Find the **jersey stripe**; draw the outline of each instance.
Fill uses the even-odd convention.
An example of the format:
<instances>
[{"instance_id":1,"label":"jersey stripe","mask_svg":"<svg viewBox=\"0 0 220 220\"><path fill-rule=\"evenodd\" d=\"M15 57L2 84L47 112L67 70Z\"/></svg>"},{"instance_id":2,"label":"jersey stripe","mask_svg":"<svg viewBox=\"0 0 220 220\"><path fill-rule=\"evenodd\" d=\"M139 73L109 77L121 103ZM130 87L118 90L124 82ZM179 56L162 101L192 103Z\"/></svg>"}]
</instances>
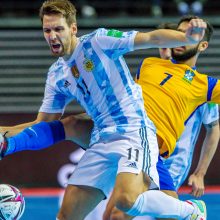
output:
<instances>
[{"instance_id":1,"label":"jersey stripe","mask_svg":"<svg viewBox=\"0 0 220 220\"><path fill-rule=\"evenodd\" d=\"M105 92L106 100L105 98L107 109L108 107L108 111L113 118L117 116L118 117L117 119L119 120L115 120L115 122L117 125L124 124L128 124L127 118L124 116L122 108L121 109L120 104L115 94L111 85L111 83L103 65L102 62L99 57L95 51L93 51L91 58L94 62L99 64L99 68L103 71L99 74L97 74L97 69L96 72L93 72L93 75L97 83L100 90L100 91L104 90L102 88L102 84L104 80L105 82L106 80L107 84ZM92 47L91 42L89 42L85 44L85 48L88 50L92 49ZM116 106L119 108L115 109L115 107ZM102 124L104 123L99 123ZM119 116L120 114L120 118Z\"/></svg>"},{"instance_id":2,"label":"jersey stripe","mask_svg":"<svg viewBox=\"0 0 220 220\"><path fill-rule=\"evenodd\" d=\"M141 120L141 124L144 125L144 116L143 114L145 114L143 110L142 111L143 107L142 107L134 100L134 96L133 92L139 92L137 91L132 91L131 86L126 86L130 84L129 83L125 75L124 74L124 70L122 66L122 65L119 60L117 61L116 62L116 66L118 70L121 77L123 84L124 82L124 88L125 86L128 95L131 100L132 105L133 103L134 109L138 115L142 118L143 118L143 120ZM134 80L130 81L133 82L133 81ZM127 71L129 71L128 69Z\"/></svg>"}]
</instances>

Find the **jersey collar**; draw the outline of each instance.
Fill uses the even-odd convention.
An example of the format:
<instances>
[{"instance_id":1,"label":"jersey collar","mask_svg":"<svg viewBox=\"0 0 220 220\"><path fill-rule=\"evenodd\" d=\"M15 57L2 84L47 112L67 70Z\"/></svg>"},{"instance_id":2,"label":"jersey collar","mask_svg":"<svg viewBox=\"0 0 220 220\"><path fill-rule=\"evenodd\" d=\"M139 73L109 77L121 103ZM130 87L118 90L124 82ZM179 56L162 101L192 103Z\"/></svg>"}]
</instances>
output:
<instances>
[{"instance_id":1,"label":"jersey collar","mask_svg":"<svg viewBox=\"0 0 220 220\"><path fill-rule=\"evenodd\" d=\"M179 64L178 63L175 59L171 58L171 62L175 64ZM198 67L195 66L191 67L193 70L196 70L197 68Z\"/></svg>"}]
</instances>

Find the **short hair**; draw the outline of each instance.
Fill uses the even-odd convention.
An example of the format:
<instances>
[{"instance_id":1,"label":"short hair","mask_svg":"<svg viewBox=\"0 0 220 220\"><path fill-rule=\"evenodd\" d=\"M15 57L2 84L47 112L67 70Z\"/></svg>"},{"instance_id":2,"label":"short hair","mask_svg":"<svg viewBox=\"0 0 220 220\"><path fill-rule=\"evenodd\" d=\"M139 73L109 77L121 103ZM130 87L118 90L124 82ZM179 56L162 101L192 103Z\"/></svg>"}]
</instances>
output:
<instances>
[{"instance_id":1,"label":"short hair","mask_svg":"<svg viewBox=\"0 0 220 220\"><path fill-rule=\"evenodd\" d=\"M164 22L166 23L162 23L157 26L157 29L167 29L176 30L177 28L177 24L168 22Z\"/></svg>"},{"instance_id":2,"label":"short hair","mask_svg":"<svg viewBox=\"0 0 220 220\"><path fill-rule=\"evenodd\" d=\"M213 34L214 30L213 26L207 21L208 20L203 19L206 23L207 24L207 28L205 29L205 33L203 39L204 40L209 42ZM177 28L181 23L185 22L189 22L193 19L197 19L200 17L193 15L186 15L182 17L178 23Z\"/></svg>"},{"instance_id":3,"label":"short hair","mask_svg":"<svg viewBox=\"0 0 220 220\"><path fill-rule=\"evenodd\" d=\"M42 5L40 9L39 15L41 19L42 23L44 15L59 14L60 14L65 18L67 23L69 26L73 23L76 23L76 9L74 5L68 0L46 0Z\"/></svg>"}]
</instances>

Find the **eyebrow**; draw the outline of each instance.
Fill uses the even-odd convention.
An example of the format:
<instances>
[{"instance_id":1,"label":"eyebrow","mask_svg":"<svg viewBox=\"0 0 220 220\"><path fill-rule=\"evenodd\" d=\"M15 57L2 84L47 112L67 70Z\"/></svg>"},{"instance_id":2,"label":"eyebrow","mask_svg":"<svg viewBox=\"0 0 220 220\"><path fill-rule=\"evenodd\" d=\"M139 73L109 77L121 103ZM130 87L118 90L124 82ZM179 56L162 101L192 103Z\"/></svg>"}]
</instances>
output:
<instances>
[{"instance_id":1,"label":"eyebrow","mask_svg":"<svg viewBox=\"0 0 220 220\"><path fill-rule=\"evenodd\" d=\"M64 26L60 25L59 26L51 27L53 28L49 27L43 27L43 29L52 29L55 28L53 29L58 28L64 28Z\"/></svg>"},{"instance_id":2,"label":"eyebrow","mask_svg":"<svg viewBox=\"0 0 220 220\"><path fill-rule=\"evenodd\" d=\"M57 26L54 28L64 28L64 26L60 25L61 26Z\"/></svg>"}]
</instances>

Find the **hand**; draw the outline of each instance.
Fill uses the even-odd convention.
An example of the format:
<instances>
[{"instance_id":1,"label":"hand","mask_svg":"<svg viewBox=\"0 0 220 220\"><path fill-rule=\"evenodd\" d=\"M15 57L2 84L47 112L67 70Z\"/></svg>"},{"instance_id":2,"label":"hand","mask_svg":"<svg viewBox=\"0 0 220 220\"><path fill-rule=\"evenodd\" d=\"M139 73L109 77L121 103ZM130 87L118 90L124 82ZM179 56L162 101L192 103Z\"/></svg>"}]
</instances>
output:
<instances>
[{"instance_id":1,"label":"hand","mask_svg":"<svg viewBox=\"0 0 220 220\"><path fill-rule=\"evenodd\" d=\"M0 133L5 137L11 136L9 134L9 131L4 129L5 128L0 127Z\"/></svg>"},{"instance_id":2,"label":"hand","mask_svg":"<svg viewBox=\"0 0 220 220\"><path fill-rule=\"evenodd\" d=\"M193 44L199 43L203 38L205 33L205 30L207 27L206 21L205 23L202 19L193 19L189 22L188 27L185 34L189 41Z\"/></svg>"},{"instance_id":3,"label":"hand","mask_svg":"<svg viewBox=\"0 0 220 220\"><path fill-rule=\"evenodd\" d=\"M102 220L110 220L112 211L113 211L115 204L114 198L112 194L108 202L105 210L103 216Z\"/></svg>"},{"instance_id":4,"label":"hand","mask_svg":"<svg viewBox=\"0 0 220 220\"><path fill-rule=\"evenodd\" d=\"M120 210L115 207L113 207L111 202L111 200L108 204L103 216L103 220L117 220L115 219L120 220L131 220L135 217L131 216L130 216Z\"/></svg>"},{"instance_id":5,"label":"hand","mask_svg":"<svg viewBox=\"0 0 220 220\"><path fill-rule=\"evenodd\" d=\"M114 219L121 220L131 220L135 217L129 216L125 213L116 208L114 208L111 214L111 218L109 219L114 220L112 219L116 220Z\"/></svg>"},{"instance_id":6,"label":"hand","mask_svg":"<svg viewBox=\"0 0 220 220\"><path fill-rule=\"evenodd\" d=\"M192 190L191 190L190 194L196 197L199 197L203 195L204 193L205 188L204 183L204 176L194 174L190 175L190 176L188 180L188 185L191 186L192 186Z\"/></svg>"}]
</instances>

